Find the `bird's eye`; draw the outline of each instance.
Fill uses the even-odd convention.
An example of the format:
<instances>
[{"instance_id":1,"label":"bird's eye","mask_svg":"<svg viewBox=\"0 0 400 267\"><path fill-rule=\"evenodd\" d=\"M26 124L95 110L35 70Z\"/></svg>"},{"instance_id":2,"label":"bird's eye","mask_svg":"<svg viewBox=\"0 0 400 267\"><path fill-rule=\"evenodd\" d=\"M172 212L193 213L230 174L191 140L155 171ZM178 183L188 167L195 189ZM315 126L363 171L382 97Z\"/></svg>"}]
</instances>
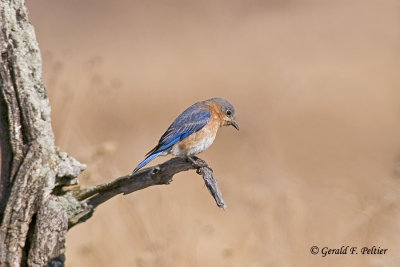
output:
<instances>
[{"instance_id":1,"label":"bird's eye","mask_svg":"<svg viewBox=\"0 0 400 267\"><path fill-rule=\"evenodd\" d=\"M228 116L232 115L232 112L229 110L227 110L226 113Z\"/></svg>"}]
</instances>

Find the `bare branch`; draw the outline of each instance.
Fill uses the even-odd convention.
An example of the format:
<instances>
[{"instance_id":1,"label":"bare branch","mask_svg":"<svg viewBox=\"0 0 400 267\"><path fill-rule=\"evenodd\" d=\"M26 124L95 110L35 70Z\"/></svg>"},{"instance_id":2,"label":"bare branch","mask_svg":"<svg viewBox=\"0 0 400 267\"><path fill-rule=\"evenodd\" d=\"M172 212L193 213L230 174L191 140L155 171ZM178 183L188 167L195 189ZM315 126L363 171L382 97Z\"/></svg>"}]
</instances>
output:
<instances>
[{"instance_id":1,"label":"bare branch","mask_svg":"<svg viewBox=\"0 0 400 267\"><path fill-rule=\"evenodd\" d=\"M192 169L196 169L198 174L202 175L205 183L209 191L215 200L218 207L225 210L226 206L222 197L222 194L217 186L217 182L213 175L213 172L206 162L198 158L193 161L188 161L187 159L176 157L156 166L144 169L136 173L123 176L116 179L110 182L80 190L72 191L72 195L75 199L84 204L79 211L79 212L71 214L69 221L69 227L71 227L85 221L91 217L96 207L117 195L122 193L125 195L144 188L155 185L169 184L175 174Z\"/></svg>"}]
</instances>

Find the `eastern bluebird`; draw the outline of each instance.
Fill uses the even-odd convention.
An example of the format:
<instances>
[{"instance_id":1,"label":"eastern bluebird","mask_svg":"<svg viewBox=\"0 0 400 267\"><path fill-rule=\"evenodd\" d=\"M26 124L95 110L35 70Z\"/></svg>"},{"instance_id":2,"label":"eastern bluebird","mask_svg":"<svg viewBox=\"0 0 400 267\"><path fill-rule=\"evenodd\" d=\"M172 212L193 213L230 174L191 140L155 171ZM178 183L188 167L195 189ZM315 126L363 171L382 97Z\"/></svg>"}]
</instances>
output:
<instances>
[{"instance_id":1,"label":"eastern bluebird","mask_svg":"<svg viewBox=\"0 0 400 267\"><path fill-rule=\"evenodd\" d=\"M182 157L190 157L198 154L206 150L213 142L220 127L231 125L239 131L239 125L235 122L236 116L236 112L234 107L226 99L220 98L214 98L195 103L178 116L162 136L156 146L146 154L146 158L134 169L133 173L137 171L159 155L163 156L170 154Z\"/></svg>"}]
</instances>

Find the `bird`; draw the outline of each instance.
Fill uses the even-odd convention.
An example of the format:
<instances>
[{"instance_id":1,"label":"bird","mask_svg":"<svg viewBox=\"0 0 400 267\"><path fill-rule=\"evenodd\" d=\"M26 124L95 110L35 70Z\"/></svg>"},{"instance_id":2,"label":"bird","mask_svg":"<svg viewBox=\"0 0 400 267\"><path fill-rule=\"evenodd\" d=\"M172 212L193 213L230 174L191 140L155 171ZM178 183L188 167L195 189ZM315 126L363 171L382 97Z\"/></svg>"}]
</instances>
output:
<instances>
[{"instance_id":1,"label":"bird","mask_svg":"<svg viewBox=\"0 0 400 267\"><path fill-rule=\"evenodd\" d=\"M145 155L145 159L139 163L132 173L135 173L146 165L155 158L159 156L164 156L171 154L175 156L187 158L193 162L193 157L209 148L215 139L218 129L223 126L232 126L238 130L240 129L236 121L236 111L233 105L224 98L216 97L207 100L198 102L189 107L179 115L160 138L157 145Z\"/></svg>"}]
</instances>

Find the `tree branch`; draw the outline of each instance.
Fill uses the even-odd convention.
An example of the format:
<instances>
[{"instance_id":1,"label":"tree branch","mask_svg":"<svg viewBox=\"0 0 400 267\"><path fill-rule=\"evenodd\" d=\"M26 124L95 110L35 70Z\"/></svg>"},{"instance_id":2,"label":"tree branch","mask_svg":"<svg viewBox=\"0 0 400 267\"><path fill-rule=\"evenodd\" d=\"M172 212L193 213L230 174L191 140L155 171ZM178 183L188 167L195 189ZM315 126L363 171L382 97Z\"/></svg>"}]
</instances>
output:
<instances>
[{"instance_id":1,"label":"tree branch","mask_svg":"<svg viewBox=\"0 0 400 267\"><path fill-rule=\"evenodd\" d=\"M117 195L123 193L124 195L155 185L169 184L175 174L192 169L196 169L198 174L202 175L207 188L220 208L225 211L226 207L212 170L205 161L197 158L192 162L182 158L176 157L156 166L144 169L136 173L123 176L107 183L98 185L84 189L71 191L73 196L77 201L81 202L76 213L72 213L69 219L69 227L71 227L85 221L91 217L96 207Z\"/></svg>"}]
</instances>

